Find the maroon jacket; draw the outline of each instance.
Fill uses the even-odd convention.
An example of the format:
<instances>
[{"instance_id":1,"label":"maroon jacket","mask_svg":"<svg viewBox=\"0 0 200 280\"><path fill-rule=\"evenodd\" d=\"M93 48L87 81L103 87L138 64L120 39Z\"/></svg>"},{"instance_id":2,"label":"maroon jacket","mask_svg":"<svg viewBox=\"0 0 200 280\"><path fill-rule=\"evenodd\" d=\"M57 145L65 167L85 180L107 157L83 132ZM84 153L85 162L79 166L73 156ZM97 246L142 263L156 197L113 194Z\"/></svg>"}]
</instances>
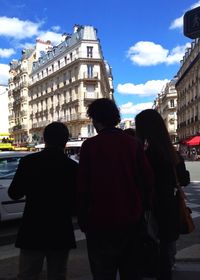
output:
<instances>
[{"instance_id":1,"label":"maroon jacket","mask_svg":"<svg viewBox=\"0 0 200 280\"><path fill-rule=\"evenodd\" d=\"M124 133L122 130L114 128L101 131L98 135L88 139L82 145L80 156L78 182L78 204L77 208L78 212L78 220L80 228L84 231L93 231L103 229L113 229L133 225L139 221L143 212L142 197L142 193L151 200L153 181L153 174L143 150L142 145L133 137Z\"/></svg>"}]
</instances>

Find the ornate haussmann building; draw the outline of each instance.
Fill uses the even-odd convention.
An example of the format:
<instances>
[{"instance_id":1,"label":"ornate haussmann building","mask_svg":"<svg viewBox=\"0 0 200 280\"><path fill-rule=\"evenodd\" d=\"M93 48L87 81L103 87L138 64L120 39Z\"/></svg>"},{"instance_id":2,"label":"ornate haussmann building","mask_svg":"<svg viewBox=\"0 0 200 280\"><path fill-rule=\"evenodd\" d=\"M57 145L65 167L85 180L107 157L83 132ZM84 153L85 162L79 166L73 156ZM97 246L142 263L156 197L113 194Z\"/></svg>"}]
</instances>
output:
<instances>
[{"instance_id":1,"label":"ornate haussmann building","mask_svg":"<svg viewBox=\"0 0 200 280\"><path fill-rule=\"evenodd\" d=\"M191 48L188 48L181 62L182 64L179 70L177 75L178 79L176 85L177 94L178 98L177 112L178 120L178 126L177 130L179 139L182 140L186 140L191 137L199 134L200 130L200 39L196 39L191 45Z\"/></svg>"},{"instance_id":2,"label":"ornate haussmann building","mask_svg":"<svg viewBox=\"0 0 200 280\"><path fill-rule=\"evenodd\" d=\"M94 129L86 114L87 107L94 99L105 97L113 99L113 82L111 70L108 64L104 59L99 39L97 37L97 30L92 26L85 26L75 25L72 34L63 34L62 42L58 46L51 47L48 41L46 44L46 50L39 51L40 56L37 57L36 49L29 54L28 59L23 57L16 63L21 64L17 79L12 71L16 71L16 67L11 66L10 74L13 74L9 81L9 93L10 129L16 142L19 143L29 140L29 142L43 142L42 133L45 126L52 121L61 121L67 124L72 138L87 137L94 135ZM22 75L22 63L23 65L25 60L28 67L27 72Z\"/></svg>"},{"instance_id":3,"label":"ornate haussmann building","mask_svg":"<svg viewBox=\"0 0 200 280\"><path fill-rule=\"evenodd\" d=\"M154 104L154 109L156 109L161 115L164 121L173 144L177 141L177 92L175 88L175 86L177 79L175 78L170 81L170 82L166 84L162 92L157 95L159 96L155 99Z\"/></svg>"}]
</instances>

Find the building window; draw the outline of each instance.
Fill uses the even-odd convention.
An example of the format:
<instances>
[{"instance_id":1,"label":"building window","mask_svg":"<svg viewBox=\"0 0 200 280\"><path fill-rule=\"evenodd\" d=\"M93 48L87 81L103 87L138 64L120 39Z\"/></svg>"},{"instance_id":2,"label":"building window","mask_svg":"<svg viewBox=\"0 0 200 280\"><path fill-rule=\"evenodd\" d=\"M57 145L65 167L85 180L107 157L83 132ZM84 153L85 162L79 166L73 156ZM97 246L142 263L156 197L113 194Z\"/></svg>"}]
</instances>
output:
<instances>
[{"instance_id":1,"label":"building window","mask_svg":"<svg viewBox=\"0 0 200 280\"><path fill-rule=\"evenodd\" d=\"M70 87L69 92L69 102L73 101L72 100L72 89Z\"/></svg>"},{"instance_id":2,"label":"building window","mask_svg":"<svg viewBox=\"0 0 200 280\"><path fill-rule=\"evenodd\" d=\"M87 65L87 74L88 78L92 78L93 76L93 65Z\"/></svg>"},{"instance_id":3,"label":"building window","mask_svg":"<svg viewBox=\"0 0 200 280\"><path fill-rule=\"evenodd\" d=\"M66 73L64 73L63 76L63 84L66 85L66 81L67 77L66 79Z\"/></svg>"},{"instance_id":4,"label":"building window","mask_svg":"<svg viewBox=\"0 0 200 280\"><path fill-rule=\"evenodd\" d=\"M175 107L174 100L175 99L171 99L170 102L170 108L174 108Z\"/></svg>"},{"instance_id":5,"label":"building window","mask_svg":"<svg viewBox=\"0 0 200 280\"><path fill-rule=\"evenodd\" d=\"M87 56L88 58L92 58L93 56L93 47L89 46L87 46Z\"/></svg>"},{"instance_id":6,"label":"building window","mask_svg":"<svg viewBox=\"0 0 200 280\"><path fill-rule=\"evenodd\" d=\"M68 71L69 83L73 82L72 81L72 71L70 70Z\"/></svg>"}]
</instances>

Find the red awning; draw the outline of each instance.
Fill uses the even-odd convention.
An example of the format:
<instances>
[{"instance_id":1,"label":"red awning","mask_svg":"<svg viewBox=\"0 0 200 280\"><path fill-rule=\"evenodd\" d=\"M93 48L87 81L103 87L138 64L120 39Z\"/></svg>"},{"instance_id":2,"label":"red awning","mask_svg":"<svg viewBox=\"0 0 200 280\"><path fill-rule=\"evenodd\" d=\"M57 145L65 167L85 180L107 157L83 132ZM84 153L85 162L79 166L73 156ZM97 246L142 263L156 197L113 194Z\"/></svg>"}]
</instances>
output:
<instances>
[{"instance_id":1,"label":"red awning","mask_svg":"<svg viewBox=\"0 0 200 280\"><path fill-rule=\"evenodd\" d=\"M184 142L188 145L191 146L195 146L200 145L200 136L195 136L190 139L190 140Z\"/></svg>"}]
</instances>

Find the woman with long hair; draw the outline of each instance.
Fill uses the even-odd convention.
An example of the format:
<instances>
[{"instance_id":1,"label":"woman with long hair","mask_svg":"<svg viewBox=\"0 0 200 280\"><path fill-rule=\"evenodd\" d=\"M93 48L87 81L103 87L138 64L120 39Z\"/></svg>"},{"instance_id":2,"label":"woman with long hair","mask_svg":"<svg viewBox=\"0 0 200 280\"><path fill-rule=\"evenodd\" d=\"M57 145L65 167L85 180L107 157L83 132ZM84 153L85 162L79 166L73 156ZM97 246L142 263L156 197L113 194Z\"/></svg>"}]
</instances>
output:
<instances>
[{"instance_id":1,"label":"woman with long hair","mask_svg":"<svg viewBox=\"0 0 200 280\"><path fill-rule=\"evenodd\" d=\"M159 113L152 109L147 109L138 114L135 119L136 129L136 133L142 142L146 151L146 154L153 169L155 177L155 194L153 211L158 224L160 248L159 272L157 278L158 280L172 280L172 252L175 242L178 238L179 234L178 221L179 221L178 208L176 197L176 182L175 169L178 163L178 157L170 139L170 137L166 127L164 121Z\"/></svg>"}]
</instances>

